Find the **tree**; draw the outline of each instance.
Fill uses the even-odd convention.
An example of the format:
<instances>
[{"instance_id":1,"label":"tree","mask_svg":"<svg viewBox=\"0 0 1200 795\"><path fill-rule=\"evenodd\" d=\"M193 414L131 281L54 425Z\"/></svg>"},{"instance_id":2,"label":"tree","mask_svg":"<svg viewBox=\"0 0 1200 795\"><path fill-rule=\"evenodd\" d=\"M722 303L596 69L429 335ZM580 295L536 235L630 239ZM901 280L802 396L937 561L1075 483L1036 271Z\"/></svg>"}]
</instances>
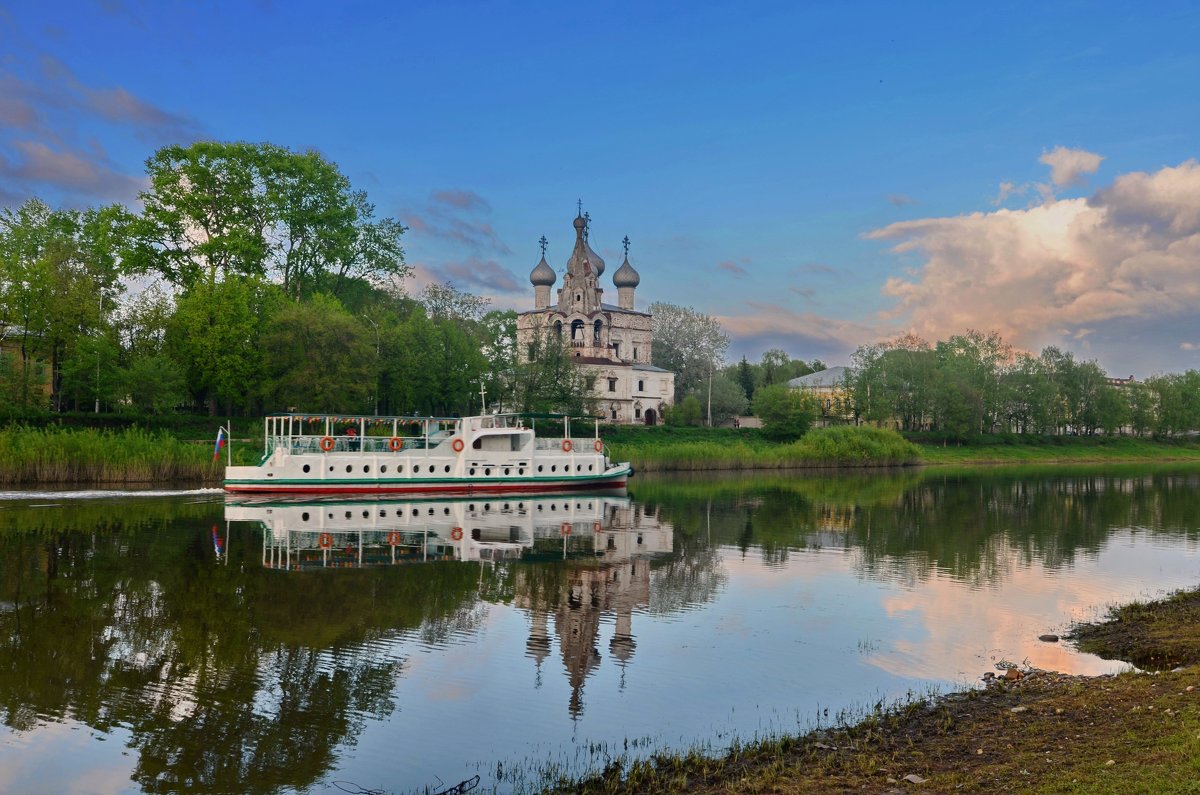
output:
<instances>
[{"instance_id":1,"label":"tree","mask_svg":"<svg viewBox=\"0 0 1200 795\"><path fill-rule=\"evenodd\" d=\"M700 426L702 415L702 408L699 398L694 394L690 394L675 406L664 406L665 420L668 424L686 426Z\"/></svg>"},{"instance_id":2,"label":"tree","mask_svg":"<svg viewBox=\"0 0 1200 795\"><path fill-rule=\"evenodd\" d=\"M271 320L264 331L261 343L264 366L263 395L265 408L272 411L292 409L323 412L354 412L368 410L375 385L376 362L373 336L363 323L347 312L333 296L316 295L308 302L285 305Z\"/></svg>"},{"instance_id":3,"label":"tree","mask_svg":"<svg viewBox=\"0 0 1200 795\"><path fill-rule=\"evenodd\" d=\"M450 281L445 283L430 283L423 290L418 300L430 318L446 320L464 321L476 321L480 319L490 302L489 299L457 290Z\"/></svg>"},{"instance_id":4,"label":"tree","mask_svg":"<svg viewBox=\"0 0 1200 795\"><path fill-rule=\"evenodd\" d=\"M513 405L521 411L534 412L555 412L579 416L596 414L595 401L591 394L595 378L594 374L576 365L572 360L571 352L565 341L556 334L545 329L534 332L528 349L515 369Z\"/></svg>"},{"instance_id":5,"label":"tree","mask_svg":"<svg viewBox=\"0 0 1200 795\"><path fill-rule=\"evenodd\" d=\"M712 384L712 423L719 425L747 411L749 403L741 386L731 378L721 374L714 378Z\"/></svg>"},{"instance_id":6,"label":"tree","mask_svg":"<svg viewBox=\"0 0 1200 795\"><path fill-rule=\"evenodd\" d=\"M736 376L737 381L742 389L747 401L752 400L755 389L755 381L753 372L751 366L744 355L738 365Z\"/></svg>"},{"instance_id":7,"label":"tree","mask_svg":"<svg viewBox=\"0 0 1200 795\"><path fill-rule=\"evenodd\" d=\"M676 373L675 386L675 400L704 386L706 394L708 385L721 363L730 340L716 319L693 309L666 303L657 302L648 307L653 319L654 344L652 358L653 364Z\"/></svg>"},{"instance_id":8,"label":"tree","mask_svg":"<svg viewBox=\"0 0 1200 795\"><path fill-rule=\"evenodd\" d=\"M763 421L763 434L769 438L778 441L790 441L800 438L811 426L818 412L815 398L804 390L790 388L782 384L764 387L757 391L753 404L754 415Z\"/></svg>"},{"instance_id":9,"label":"tree","mask_svg":"<svg viewBox=\"0 0 1200 795\"><path fill-rule=\"evenodd\" d=\"M362 192L352 190L347 177L317 152L296 153L276 145L202 141L186 146L164 146L146 161L151 187L141 195L145 210L133 226L137 243L131 256L141 269L158 273L186 291L202 280L211 284L230 275L261 278L277 274L284 294L294 300L322 291L338 296L355 280L377 281L409 275L399 240L405 228L392 218L374 219L374 208Z\"/></svg>"}]
</instances>

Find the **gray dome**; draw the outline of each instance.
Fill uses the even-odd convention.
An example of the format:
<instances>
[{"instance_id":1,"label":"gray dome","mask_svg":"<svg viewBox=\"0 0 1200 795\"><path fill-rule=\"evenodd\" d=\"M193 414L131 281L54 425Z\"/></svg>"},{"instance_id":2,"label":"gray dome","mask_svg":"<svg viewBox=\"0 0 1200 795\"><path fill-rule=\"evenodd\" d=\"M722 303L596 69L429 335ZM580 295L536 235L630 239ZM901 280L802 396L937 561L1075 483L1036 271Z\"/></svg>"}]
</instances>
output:
<instances>
[{"instance_id":1,"label":"gray dome","mask_svg":"<svg viewBox=\"0 0 1200 795\"><path fill-rule=\"evenodd\" d=\"M550 286L554 284L556 280L556 275L554 271L548 264L543 254L537 266L533 270L530 275L530 281L535 286Z\"/></svg>"},{"instance_id":2,"label":"gray dome","mask_svg":"<svg viewBox=\"0 0 1200 795\"><path fill-rule=\"evenodd\" d=\"M636 288L640 282L640 274L630 265L627 256L621 267L615 273L613 277L613 282L616 287L621 288L625 287Z\"/></svg>"}]
</instances>

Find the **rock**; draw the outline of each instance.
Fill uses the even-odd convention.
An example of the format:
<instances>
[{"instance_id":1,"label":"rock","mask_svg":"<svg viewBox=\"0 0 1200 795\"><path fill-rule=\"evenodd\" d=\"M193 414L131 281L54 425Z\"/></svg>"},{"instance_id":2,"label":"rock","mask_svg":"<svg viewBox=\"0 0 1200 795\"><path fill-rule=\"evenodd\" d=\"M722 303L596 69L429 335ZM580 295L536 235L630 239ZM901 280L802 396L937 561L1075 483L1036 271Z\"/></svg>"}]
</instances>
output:
<instances>
[{"instance_id":1,"label":"rock","mask_svg":"<svg viewBox=\"0 0 1200 795\"><path fill-rule=\"evenodd\" d=\"M1014 668L1009 668L1004 672L1003 678L1010 681L1017 681L1023 678L1026 675L1018 669Z\"/></svg>"},{"instance_id":2,"label":"rock","mask_svg":"<svg viewBox=\"0 0 1200 795\"><path fill-rule=\"evenodd\" d=\"M923 784L928 780L916 774L909 774L905 776L904 775L903 780L913 784Z\"/></svg>"},{"instance_id":3,"label":"rock","mask_svg":"<svg viewBox=\"0 0 1200 795\"><path fill-rule=\"evenodd\" d=\"M981 755L985 752L982 748L978 748L975 753L977 754L975 755Z\"/></svg>"},{"instance_id":4,"label":"rock","mask_svg":"<svg viewBox=\"0 0 1200 795\"><path fill-rule=\"evenodd\" d=\"M815 748L825 750L837 750L835 746L830 745L821 742L817 742L813 744Z\"/></svg>"},{"instance_id":5,"label":"rock","mask_svg":"<svg viewBox=\"0 0 1200 795\"><path fill-rule=\"evenodd\" d=\"M1010 709L1010 712L1015 713L1022 713L1028 711L1029 708L1026 706L1017 706Z\"/></svg>"},{"instance_id":6,"label":"rock","mask_svg":"<svg viewBox=\"0 0 1200 795\"><path fill-rule=\"evenodd\" d=\"M1046 633L1048 634L1043 634L1038 637L1040 641L1052 643L1059 641L1059 636L1051 633Z\"/></svg>"},{"instance_id":7,"label":"rock","mask_svg":"<svg viewBox=\"0 0 1200 795\"><path fill-rule=\"evenodd\" d=\"M1173 669L1172 668L1172 672L1178 673L1179 672L1183 672L1187 670L1186 666L1179 666Z\"/></svg>"},{"instance_id":8,"label":"rock","mask_svg":"<svg viewBox=\"0 0 1200 795\"><path fill-rule=\"evenodd\" d=\"M1194 686L1189 686L1185 688L1185 692L1192 692L1196 689L1195 688Z\"/></svg>"},{"instance_id":9,"label":"rock","mask_svg":"<svg viewBox=\"0 0 1200 795\"><path fill-rule=\"evenodd\" d=\"M1114 759L1110 759L1106 761L1105 766L1112 766L1116 764Z\"/></svg>"},{"instance_id":10,"label":"rock","mask_svg":"<svg viewBox=\"0 0 1200 795\"><path fill-rule=\"evenodd\" d=\"M1055 709L1055 714L1056 714L1060 715L1065 713L1065 709L1060 707L1059 707Z\"/></svg>"}]
</instances>

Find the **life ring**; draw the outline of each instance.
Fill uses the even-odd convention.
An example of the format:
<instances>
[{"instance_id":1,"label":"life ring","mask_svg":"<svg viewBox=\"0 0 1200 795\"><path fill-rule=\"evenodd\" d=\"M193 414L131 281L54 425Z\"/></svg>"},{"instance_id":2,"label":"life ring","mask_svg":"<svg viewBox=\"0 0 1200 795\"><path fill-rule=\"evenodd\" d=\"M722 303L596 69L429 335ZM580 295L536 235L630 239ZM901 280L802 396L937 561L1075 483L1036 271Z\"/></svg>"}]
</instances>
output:
<instances>
[{"instance_id":1,"label":"life ring","mask_svg":"<svg viewBox=\"0 0 1200 795\"><path fill-rule=\"evenodd\" d=\"M391 546L398 546L401 541L401 537L399 531L389 531L387 538L387 543Z\"/></svg>"},{"instance_id":2,"label":"life ring","mask_svg":"<svg viewBox=\"0 0 1200 795\"><path fill-rule=\"evenodd\" d=\"M399 437L391 437L389 441L389 447L391 451L396 452L401 450L403 446L403 440Z\"/></svg>"},{"instance_id":3,"label":"life ring","mask_svg":"<svg viewBox=\"0 0 1200 795\"><path fill-rule=\"evenodd\" d=\"M328 533L324 532L319 535L318 543L321 548L327 550L332 547L332 536Z\"/></svg>"},{"instance_id":4,"label":"life ring","mask_svg":"<svg viewBox=\"0 0 1200 795\"><path fill-rule=\"evenodd\" d=\"M334 449L335 443L334 439L330 436L326 436L321 439L319 444L322 451L328 452Z\"/></svg>"},{"instance_id":5,"label":"life ring","mask_svg":"<svg viewBox=\"0 0 1200 795\"><path fill-rule=\"evenodd\" d=\"M461 453L465 446L464 441L460 438L455 438L452 443L452 449L457 453Z\"/></svg>"},{"instance_id":6,"label":"life ring","mask_svg":"<svg viewBox=\"0 0 1200 795\"><path fill-rule=\"evenodd\" d=\"M566 537L572 534L573 527L571 523L565 522L561 524L560 532L563 537Z\"/></svg>"},{"instance_id":7,"label":"life ring","mask_svg":"<svg viewBox=\"0 0 1200 795\"><path fill-rule=\"evenodd\" d=\"M567 453L571 452L573 447L572 443L570 439L563 439L561 445L562 450Z\"/></svg>"},{"instance_id":8,"label":"life ring","mask_svg":"<svg viewBox=\"0 0 1200 795\"><path fill-rule=\"evenodd\" d=\"M593 532L598 533L602 532L602 523L596 520L593 524Z\"/></svg>"},{"instance_id":9,"label":"life ring","mask_svg":"<svg viewBox=\"0 0 1200 795\"><path fill-rule=\"evenodd\" d=\"M601 440L597 439L594 443L594 450L598 453L602 452L604 446Z\"/></svg>"},{"instance_id":10,"label":"life ring","mask_svg":"<svg viewBox=\"0 0 1200 795\"><path fill-rule=\"evenodd\" d=\"M451 530L451 538L456 541L463 539L463 529L460 527L456 527Z\"/></svg>"}]
</instances>

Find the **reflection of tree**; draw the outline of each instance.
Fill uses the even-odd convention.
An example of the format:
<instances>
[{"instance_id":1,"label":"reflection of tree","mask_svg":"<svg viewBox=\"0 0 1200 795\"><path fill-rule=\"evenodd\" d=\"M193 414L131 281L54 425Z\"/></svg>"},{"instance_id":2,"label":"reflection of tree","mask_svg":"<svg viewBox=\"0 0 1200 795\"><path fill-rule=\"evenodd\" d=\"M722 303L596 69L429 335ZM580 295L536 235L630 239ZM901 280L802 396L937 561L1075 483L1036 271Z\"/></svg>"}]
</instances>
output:
<instances>
[{"instance_id":1,"label":"reflection of tree","mask_svg":"<svg viewBox=\"0 0 1200 795\"><path fill-rule=\"evenodd\" d=\"M905 582L923 580L938 571L975 584L999 583L1015 568L1035 562L1050 568L1071 565L1077 555L1096 553L1115 529L1132 529L1137 532L1195 534L1194 518L1200 510L1200 475L1142 468L1094 473L1055 470L952 473L939 471L779 477L648 479L638 484L638 496L661 506L664 518L676 525L679 560L688 568L709 543L760 555L768 564L785 561L790 551L814 547L845 547L868 576Z\"/></svg>"},{"instance_id":2,"label":"reflection of tree","mask_svg":"<svg viewBox=\"0 0 1200 795\"><path fill-rule=\"evenodd\" d=\"M71 717L105 732L117 724L127 727L138 756L133 778L145 791L264 792L307 787L331 769L339 747L353 742L367 719L391 713L393 685L404 661L380 651L400 631L416 631L434 639L472 624L478 573L476 567L442 563L396 569L285 573L262 570L257 561L261 542L256 529L237 529L230 540L228 565L214 561L210 529L220 505L191 506L157 501L140 510L138 502L42 513L33 532L17 530L10 515L0 539L0 599L10 607L0 614L0 716L15 729L30 729L40 720ZM181 515L172 519L168 503Z\"/></svg>"}]
</instances>

